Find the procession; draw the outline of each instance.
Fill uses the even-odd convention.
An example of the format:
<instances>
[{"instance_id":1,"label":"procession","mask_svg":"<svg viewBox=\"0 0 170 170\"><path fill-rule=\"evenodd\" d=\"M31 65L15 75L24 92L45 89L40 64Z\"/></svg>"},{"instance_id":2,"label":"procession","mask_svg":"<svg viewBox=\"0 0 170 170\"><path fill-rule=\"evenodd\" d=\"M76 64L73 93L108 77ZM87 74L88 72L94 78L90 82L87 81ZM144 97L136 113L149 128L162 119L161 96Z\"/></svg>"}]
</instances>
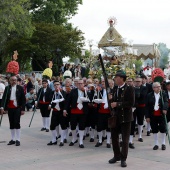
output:
<instances>
[{"instance_id":1,"label":"procession","mask_svg":"<svg viewBox=\"0 0 170 170\"><path fill-rule=\"evenodd\" d=\"M0 54L0 155L0 169L5 170L41 169L46 170L54 168L65 170L69 168L74 170L81 169L120 169L124 168L132 170L147 168L151 170L161 169L166 170L170 169L169 149L170 141L170 49L161 41L153 43L144 43L128 40L119 33L120 28L117 17L112 16L107 18L107 30L101 29L104 33L97 37L97 44L91 39L86 41L82 31L69 22L84 2L54 2L48 1L36 3L27 0L28 7L23 6L22 2L18 3L24 15L23 22L17 23L12 18L10 26L5 29L0 26L2 34ZM10 3L1 2L7 10ZM13 12L17 8L14 4ZM106 22L102 21L102 25L106 25ZM0 13L6 12L1 9ZM120 16L119 21L123 22ZM23 32L19 29L23 27Z\"/></svg>"}]
</instances>

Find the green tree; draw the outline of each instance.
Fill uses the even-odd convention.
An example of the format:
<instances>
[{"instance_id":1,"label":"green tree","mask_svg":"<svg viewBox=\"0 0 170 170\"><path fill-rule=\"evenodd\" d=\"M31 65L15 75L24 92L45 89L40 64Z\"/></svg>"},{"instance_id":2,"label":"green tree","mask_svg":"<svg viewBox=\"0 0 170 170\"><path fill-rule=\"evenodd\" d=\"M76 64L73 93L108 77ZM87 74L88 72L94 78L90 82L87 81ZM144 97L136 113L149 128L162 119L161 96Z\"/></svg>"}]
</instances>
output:
<instances>
[{"instance_id":1,"label":"green tree","mask_svg":"<svg viewBox=\"0 0 170 170\"><path fill-rule=\"evenodd\" d=\"M160 54L159 67L164 68L165 68L165 67L168 63L168 55L170 51L170 49L169 49L165 46L167 45L163 43L159 43L158 46L158 47Z\"/></svg>"},{"instance_id":2,"label":"green tree","mask_svg":"<svg viewBox=\"0 0 170 170\"><path fill-rule=\"evenodd\" d=\"M82 4L82 0L44 0L30 0L31 4L30 10L32 11L33 17L34 22L42 22L58 24L61 25L59 24L67 23L68 19L69 19L77 13L79 3L80 4Z\"/></svg>"},{"instance_id":3,"label":"green tree","mask_svg":"<svg viewBox=\"0 0 170 170\"><path fill-rule=\"evenodd\" d=\"M5 42L9 39L11 39L15 37L31 37L34 29L31 22L31 15L28 10L29 6L29 0L9 0L11 1L5 0L1 0L0 3L0 32L1 32L0 36L1 50Z\"/></svg>"}]
</instances>

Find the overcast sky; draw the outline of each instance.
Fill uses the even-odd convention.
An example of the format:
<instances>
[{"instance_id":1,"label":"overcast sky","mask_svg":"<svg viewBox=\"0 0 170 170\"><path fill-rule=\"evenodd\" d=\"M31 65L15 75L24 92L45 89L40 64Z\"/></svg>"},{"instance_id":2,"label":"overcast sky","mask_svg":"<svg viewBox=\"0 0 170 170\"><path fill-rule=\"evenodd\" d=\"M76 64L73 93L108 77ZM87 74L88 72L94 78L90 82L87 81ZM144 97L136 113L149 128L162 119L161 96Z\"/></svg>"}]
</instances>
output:
<instances>
[{"instance_id":1,"label":"overcast sky","mask_svg":"<svg viewBox=\"0 0 170 170\"><path fill-rule=\"evenodd\" d=\"M83 5L80 4L78 14L72 18L71 22L85 33L84 35L87 40L92 39L94 44L100 41L101 37L102 37L109 27L107 21L109 17L114 16L117 20L117 24L115 27L117 31L121 34L123 38L127 38L127 40L133 40L133 44L150 44L162 42L166 44L169 49L170 47L170 0L83 0Z\"/></svg>"}]
</instances>

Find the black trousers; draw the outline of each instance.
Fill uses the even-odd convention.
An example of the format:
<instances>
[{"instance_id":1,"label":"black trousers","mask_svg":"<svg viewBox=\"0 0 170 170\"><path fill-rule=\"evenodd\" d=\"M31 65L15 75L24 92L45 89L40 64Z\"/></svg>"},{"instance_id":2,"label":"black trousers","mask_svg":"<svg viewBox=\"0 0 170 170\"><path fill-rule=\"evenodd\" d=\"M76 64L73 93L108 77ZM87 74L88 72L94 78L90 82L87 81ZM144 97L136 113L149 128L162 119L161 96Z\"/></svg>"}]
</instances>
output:
<instances>
[{"instance_id":1,"label":"black trousers","mask_svg":"<svg viewBox=\"0 0 170 170\"><path fill-rule=\"evenodd\" d=\"M49 104L39 104L39 106L42 117L49 117L50 115L50 111L52 110L48 110L48 108Z\"/></svg>"},{"instance_id":2,"label":"black trousers","mask_svg":"<svg viewBox=\"0 0 170 170\"><path fill-rule=\"evenodd\" d=\"M50 130L55 130L56 126L60 125L62 130L65 130L67 127L67 123L66 125L67 121L66 123L67 119L66 121L67 118L63 116L63 110L59 110L61 111L53 111L52 114L51 119Z\"/></svg>"},{"instance_id":3,"label":"black trousers","mask_svg":"<svg viewBox=\"0 0 170 170\"><path fill-rule=\"evenodd\" d=\"M136 122L136 108L133 113L133 117L134 119L131 123L131 128L130 135L134 135Z\"/></svg>"},{"instance_id":4,"label":"black trousers","mask_svg":"<svg viewBox=\"0 0 170 170\"><path fill-rule=\"evenodd\" d=\"M9 108L8 111L8 115L10 127L10 129L20 129L21 128L20 123L21 112L21 108Z\"/></svg>"},{"instance_id":5,"label":"black trousers","mask_svg":"<svg viewBox=\"0 0 170 170\"><path fill-rule=\"evenodd\" d=\"M110 128L108 128L108 118L111 116L110 113L106 114L107 113L103 114L99 113L98 115L97 126L97 132L101 132L103 130L107 130L105 131L110 132Z\"/></svg>"},{"instance_id":6,"label":"black trousers","mask_svg":"<svg viewBox=\"0 0 170 170\"><path fill-rule=\"evenodd\" d=\"M158 133L160 131L162 133L166 133L166 125L165 121L164 116L152 116L150 120L150 124L152 129L152 133Z\"/></svg>"},{"instance_id":7,"label":"black trousers","mask_svg":"<svg viewBox=\"0 0 170 170\"><path fill-rule=\"evenodd\" d=\"M131 122L120 123L119 119L117 119L116 127L111 129L112 144L113 148L114 156L116 159L120 159L124 161L127 159L128 151L129 142L129 138L131 126ZM121 133L122 135L122 149L120 149L119 138L119 134Z\"/></svg>"},{"instance_id":8,"label":"black trousers","mask_svg":"<svg viewBox=\"0 0 170 170\"><path fill-rule=\"evenodd\" d=\"M86 121L86 127L92 127L90 128L95 129L95 127L97 124L97 118L98 114L97 113L97 109L93 107L89 107L89 108Z\"/></svg>"},{"instance_id":9,"label":"black trousers","mask_svg":"<svg viewBox=\"0 0 170 170\"><path fill-rule=\"evenodd\" d=\"M70 117L71 130L75 130L77 125L79 126L79 130L85 130L86 116L88 115L84 114L71 114Z\"/></svg>"},{"instance_id":10,"label":"black trousers","mask_svg":"<svg viewBox=\"0 0 170 170\"><path fill-rule=\"evenodd\" d=\"M138 125L143 125L144 118L145 112L145 107L137 107L136 109L136 113L137 121Z\"/></svg>"}]
</instances>

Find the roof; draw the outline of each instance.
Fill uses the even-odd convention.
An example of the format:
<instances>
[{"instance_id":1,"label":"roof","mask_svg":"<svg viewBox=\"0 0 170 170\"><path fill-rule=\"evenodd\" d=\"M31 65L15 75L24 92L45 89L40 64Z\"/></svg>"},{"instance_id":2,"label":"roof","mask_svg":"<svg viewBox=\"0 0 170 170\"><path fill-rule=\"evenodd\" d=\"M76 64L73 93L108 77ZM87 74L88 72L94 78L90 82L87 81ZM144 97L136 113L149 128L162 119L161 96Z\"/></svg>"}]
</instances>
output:
<instances>
[{"instance_id":1,"label":"roof","mask_svg":"<svg viewBox=\"0 0 170 170\"><path fill-rule=\"evenodd\" d=\"M109 27L108 29L103 36L99 42L98 46L99 48L103 47L116 46L122 46L126 44L124 43L123 42L122 37L114 27Z\"/></svg>"},{"instance_id":2,"label":"roof","mask_svg":"<svg viewBox=\"0 0 170 170\"><path fill-rule=\"evenodd\" d=\"M160 58L160 53L156 45L157 44L149 44L151 45L143 44L134 44L133 47L133 49L137 49L137 57L138 55L137 59L143 58L144 59L150 58L151 59L156 58Z\"/></svg>"}]
</instances>

